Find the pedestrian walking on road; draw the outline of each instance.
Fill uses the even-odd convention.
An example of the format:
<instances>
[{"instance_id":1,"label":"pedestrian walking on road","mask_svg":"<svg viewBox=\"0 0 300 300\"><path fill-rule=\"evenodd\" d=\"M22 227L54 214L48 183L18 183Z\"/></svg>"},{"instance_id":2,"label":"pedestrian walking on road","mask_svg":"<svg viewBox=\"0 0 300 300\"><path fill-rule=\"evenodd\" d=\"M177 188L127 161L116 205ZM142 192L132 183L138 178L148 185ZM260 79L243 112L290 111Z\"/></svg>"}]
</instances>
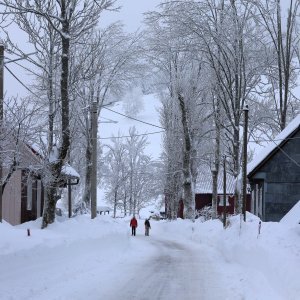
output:
<instances>
[{"instance_id":1,"label":"pedestrian walking on road","mask_svg":"<svg viewBox=\"0 0 300 300\"><path fill-rule=\"evenodd\" d=\"M148 236L149 236L149 229L151 229L150 223L149 219L146 219L144 225L145 223L145 235Z\"/></svg>"},{"instance_id":2,"label":"pedestrian walking on road","mask_svg":"<svg viewBox=\"0 0 300 300\"><path fill-rule=\"evenodd\" d=\"M136 229L138 225L137 219L135 217L134 215L130 222L130 225L132 229L132 236L135 236L136 234Z\"/></svg>"}]
</instances>

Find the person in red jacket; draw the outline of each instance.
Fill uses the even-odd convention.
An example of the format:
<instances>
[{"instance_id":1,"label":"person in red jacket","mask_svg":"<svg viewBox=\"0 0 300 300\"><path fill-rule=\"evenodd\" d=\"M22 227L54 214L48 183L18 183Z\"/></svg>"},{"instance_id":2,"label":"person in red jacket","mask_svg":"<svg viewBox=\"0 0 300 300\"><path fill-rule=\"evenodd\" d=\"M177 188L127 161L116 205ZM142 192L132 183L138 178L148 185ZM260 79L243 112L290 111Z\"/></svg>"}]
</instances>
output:
<instances>
[{"instance_id":1,"label":"person in red jacket","mask_svg":"<svg viewBox=\"0 0 300 300\"><path fill-rule=\"evenodd\" d=\"M130 222L130 225L132 229L132 235L135 236L136 234L136 229L138 225L137 220L135 217L134 215Z\"/></svg>"}]
</instances>

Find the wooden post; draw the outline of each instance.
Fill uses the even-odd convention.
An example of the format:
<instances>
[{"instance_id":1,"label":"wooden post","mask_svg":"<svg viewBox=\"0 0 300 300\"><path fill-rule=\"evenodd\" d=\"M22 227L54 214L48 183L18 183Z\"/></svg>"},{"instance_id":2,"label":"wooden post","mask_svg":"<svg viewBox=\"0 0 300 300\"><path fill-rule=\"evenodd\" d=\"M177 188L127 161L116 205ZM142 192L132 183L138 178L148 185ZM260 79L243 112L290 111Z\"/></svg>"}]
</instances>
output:
<instances>
[{"instance_id":1,"label":"wooden post","mask_svg":"<svg viewBox=\"0 0 300 300\"><path fill-rule=\"evenodd\" d=\"M72 192L71 187L71 181L72 180L68 179L68 217L71 218L72 216L72 201L71 190Z\"/></svg>"},{"instance_id":2,"label":"wooden post","mask_svg":"<svg viewBox=\"0 0 300 300\"><path fill-rule=\"evenodd\" d=\"M244 113L244 123L243 142L243 154L242 173L242 191L243 211L243 215L244 221L246 221L246 217L247 189L246 187L247 183L247 142L248 122L248 111L249 113L248 105L245 105L243 109Z\"/></svg>"},{"instance_id":3,"label":"wooden post","mask_svg":"<svg viewBox=\"0 0 300 300\"><path fill-rule=\"evenodd\" d=\"M91 111L91 116L92 136L92 164L91 185L91 218L93 219L96 217L97 213L97 124L98 118L97 107L97 103L95 100L92 104Z\"/></svg>"}]
</instances>

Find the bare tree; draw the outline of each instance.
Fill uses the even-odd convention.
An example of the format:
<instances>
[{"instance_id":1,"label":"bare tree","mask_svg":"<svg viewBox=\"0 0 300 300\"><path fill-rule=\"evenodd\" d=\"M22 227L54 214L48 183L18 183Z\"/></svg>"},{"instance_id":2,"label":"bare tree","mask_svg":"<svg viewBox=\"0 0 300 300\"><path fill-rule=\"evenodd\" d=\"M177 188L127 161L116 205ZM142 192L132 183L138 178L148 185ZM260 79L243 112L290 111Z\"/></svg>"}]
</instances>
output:
<instances>
[{"instance_id":1,"label":"bare tree","mask_svg":"<svg viewBox=\"0 0 300 300\"><path fill-rule=\"evenodd\" d=\"M253 98L252 94L261 79L261 73L265 64L261 55L257 55L263 48L262 42L258 45L259 35L254 22L250 16L254 6L237 1L218 2L207 0L203 3L189 3L189 9L187 9L180 15L181 19L180 25L184 24L185 30L185 34L190 33L191 37L194 36L195 45L205 56L213 72L216 79L216 98L220 103L226 117L223 121L222 129L224 130L226 145L226 151L231 158L231 171L237 180L240 172L240 135L241 115L246 99L250 103ZM239 200L239 189L236 185L235 195L235 199ZM236 210L239 211L238 201L236 201ZM200 15L204 17L199 18Z\"/></svg>"},{"instance_id":2,"label":"bare tree","mask_svg":"<svg viewBox=\"0 0 300 300\"><path fill-rule=\"evenodd\" d=\"M85 152L85 165L83 165L84 189L82 200L85 205L89 207L90 199L91 159L91 120L88 111L93 101L97 101L98 111L98 118L101 119L100 114L103 106L111 105L115 102L122 100L122 93L134 83L141 72L142 68L139 58L138 45L139 47L139 35L132 35L124 33L122 26L115 23L104 29L98 30L85 42L76 46L78 55L74 56L72 62L74 66L72 79L75 87L72 91L72 95L75 101L72 107L73 123L73 129L77 134L77 138L79 138Z\"/></svg>"},{"instance_id":3,"label":"bare tree","mask_svg":"<svg viewBox=\"0 0 300 300\"><path fill-rule=\"evenodd\" d=\"M49 168L48 176L45 176L44 181L46 188L47 197L45 203L43 216L42 229L55 220L55 210L57 199L56 194L56 190L60 180L62 167L68 158L68 154L70 146L69 98L69 69L70 47L70 42L74 42L84 35L88 31L96 25L101 12L105 9L110 9L115 1L111 0L92 1L73 1L65 0L57 1L51 0L46 2L42 0L34 1L26 1L18 0L14 1L8 0L0 1L0 5L5 9L4 13L9 13L13 15L25 15L28 19L33 18L40 18L45 21L46 26L50 25L58 34L60 38L61 69L60 82L60 100L59 102L61 110L61 130L60 143L56 154L55 147L50 151L48 168Z\"/></svg>"},{"instance_id":4,"label":"bare tree","mask_svg":"<svg viewBox=\"0 0 300 300\"><path fill-rule=\"evenodd\" d=\"M116 212L117 208L123 207L124 213L126 216L126 199L123 198L125 186L129 175L127 167L128 167L127 154L124 143L122 143L120 138L117 137L112 139L112 145L106 145L109 149L109 150L104 157L104 167L106 167L106 171L102 172L103 174L105 186L107 191L106 194L106 198L109 202L113 204L114 217L116 217Z\"/></svg>"},{"instance_id":5,"label":"bare tree","mask_svg":"<svg viewBox=\"0 0 300 300\"><path fill-rule=\"evenodd\" d=\"M259 12L255 14L256 21L263 26L269 37L266 43L266 55L269 59L269 65L265 74L269 84L268 86L269 96L273 99L276 115L276 122L279 130L283 130L286 126L287 120L291 113L293 118L295 113L292 103L295 98L292 91L295 86L297 75L297 67L295 63L295 59L297 55L299 40L299 28L298 24L299 6L300 2L297 0L285 1L284 6L280 0L254 0L252 1ZM283 8L286 7L286 14Z\"/></svg>"},{"instance_id":6,"label":"bare tree","mask_svg":"<svg viewBox=\"0 0 300 300\"><path fill-rule=\"evenodd\" d=\"M25 147L30 147L39 141L39 134L41 127L37 121L41 111L41 107L33 107L30 102L30 98L26 98L20 99L12 97L4 100L4 115L3 124L4 124L1 135L2 148L5 149L0 155L3 162L4 171L4 175L2 179L2 189L1 193L3 194L6 186L13 174L17 169L22 167L29 168L29 164L26 160L26 151L24 152ZM43 167L43 163L37 160L37 164L32 166L32 172L39 173Z\"/></svg>"},{"instance_id":7,"label":"bare tree","mask_svg":"<svg viewBox=\"0 0 300 300\"><path fill-rule=\"evenodd\" d=\"M158 195L157 183L153 175L157 167L152 161L150 156L144 153L147 142L146 136L139 136L138 131L133 127L129 129L129 137L124 140L123 141L120 135L112 139L112 143L110 145L106 145L109 149L109 150L104 157L104 172L103 177L105 184L107 197L114 207L114 215L115 215L117 207L124 209L124 215L126 215L127 211L131 214L139 214L139 211L152 199Z\"/></svg>"},{"instance_id":8,"label":"bare tree","mask_svg":"<svg viewBox=\"0 0 300 300\"><path fill-rule=\"evenodd\" d=\"M200 46L193 42L193 33L186 24L189 21L187 15L190 11L189 2L184 1L166 2L162 6L162 12L157 13L153 13L148 17L149 31L146 42L148 43L147 53L150 63L154 66L155 74L158 74L157 85L164 93L168 92L170 99L175 102L172 108L175 112L172 117L178 117L178 121L176 130L180 132L179 139L179 145L182 146L182 182L184 206L184 213L187 218L194 219L195 201L194 188L197 176L198 164L198 160L200 156L202 140L208 130L206 122L208 121L211 113L211 105L207 105L206 97L207 77L207 71L204 52L198 51ZM167 138L172 136L168 134Z\"/></svg>"}]
</instances>

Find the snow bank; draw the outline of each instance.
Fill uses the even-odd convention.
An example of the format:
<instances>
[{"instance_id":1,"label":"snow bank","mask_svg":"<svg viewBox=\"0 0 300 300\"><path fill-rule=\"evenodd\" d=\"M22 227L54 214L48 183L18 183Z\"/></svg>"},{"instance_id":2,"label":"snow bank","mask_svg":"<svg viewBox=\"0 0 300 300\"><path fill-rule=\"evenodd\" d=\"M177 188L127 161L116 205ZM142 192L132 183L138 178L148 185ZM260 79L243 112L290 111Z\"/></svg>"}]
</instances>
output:
<instances>
[{"instance_id":1,"label":"snow bank","mask_svg":"<svg viewBox=\"0 0 300 300\"><path fill-rule=\"evenodd\" d=\"M300 201L298 201L294 206L280 221L280 223L287 225L296 225L300 224Z\"/></svg>"},{"instance_id":2,"label":"snow bank","mask_svg":"<svg viewBox=\"0 0 300 300\"><path fill-rule=\"evenodd\" d=\"M207 258L207 265L213 269L207 276L207 280L214 280L217 273L218 285L226 288L233 297L223 300L267 300L299 300L300 290L300 226L285 224L285 222L275 223L261 223L261 230L259 235L259 218L247 213L247 223L241 222L240 217L231 217L228 229L224 229L220 220L212 220L202 223L198 219L194 223L187 220L167 221L151 221L150 237L144 238L143 218L138 220L137 237L131 237L129 223L129 218L121 219L114 219L109 216L100 216L92 220L85 215L70 219L61 218L44 230L40 230L41 220L30 222L14 227L4 222L0 226L0 283L0 299L32 299L97 299L97 292L100 286L103 293L113 290L114 281L134 276L128 266L133 265L142 267L150 256L156 254L155 240L172 240L194 249L199 253L199 261L203 257ZM27 229L30 229L31 236L27 236ZM153 239L154 243L149 243L149 239Z\"/></svg>"},{"instance_id":3,"label":"snow bank","mask_svg":"<svg viewBox=\"0 0 300 300\"><path fill-rule=\"evenodd\" d=\"M2 255L14 252L17 252L43 245L50 248L62 244L78 241L84 242L85 240L106 238L112 234L124 239L124 235L126 238L126 231L120 224L113 219L107 216L100 217L93 220L91 220L90 216L82 215L72 219L57 218L56 222L45 229L41 231L41 218L35 221L28 222L17 226L12 226L7 223L0 224L0 233L1 237L0 252ZM27 235L27 229L30 229L30 236Z\"/></svg>"},{"instance_id":4,"label":"snow bank","mask_svg":"<svg viewBox=\"0 0 300 300\"><path fill-rule=\"evenodd\" d=\"M163 230L166 236L171 236L176 239L184 239L188 243L193 243L201 246L201 251L209 251L212 258L219 269L219 273L223 275L225 285L231 290L235 292L237 299L262 300L270 299L293 300L299 299L300 291L299 279L300 275L300 226L291 228L279 223L261 222L261 231L258 235L259 227L259 218L248 213L246 223L240 220L239 216L232 217L228 228L224 230L222 224L219 220L212 220L202 223L199 220L194 223L184 220L179 220L176 222L167 222L163 224Z\"/></svg>"}]
</instances>

